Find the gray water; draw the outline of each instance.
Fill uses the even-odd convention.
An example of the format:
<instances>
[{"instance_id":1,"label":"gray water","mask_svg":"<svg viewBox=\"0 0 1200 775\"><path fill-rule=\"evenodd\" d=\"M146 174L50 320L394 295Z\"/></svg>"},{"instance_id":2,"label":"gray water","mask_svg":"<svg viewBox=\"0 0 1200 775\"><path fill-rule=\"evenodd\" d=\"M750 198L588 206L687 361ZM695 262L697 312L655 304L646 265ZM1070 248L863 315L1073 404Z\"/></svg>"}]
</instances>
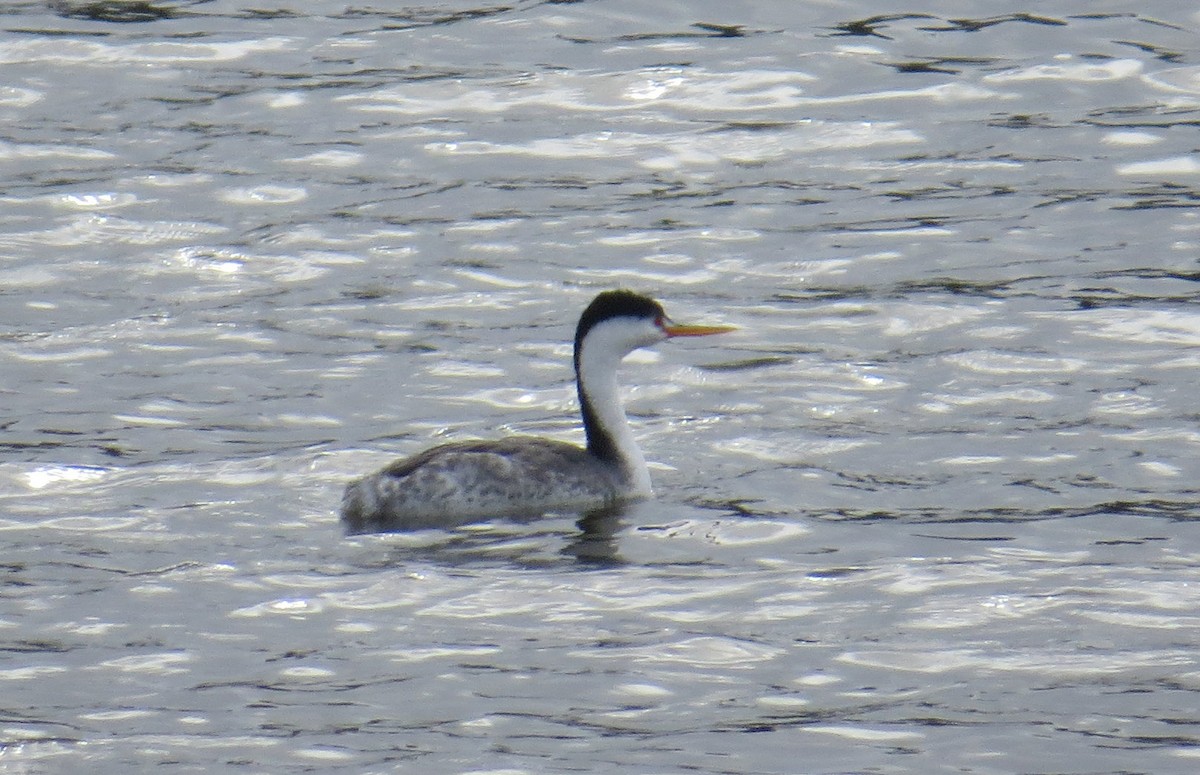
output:
<instances>
[{"instance_id":1,"label":"gray water","mask_svg":"<svg viewBox=\"0 0 1200 775\"><path fill-rule=\"evenodd\" d=\"M1200 766L1200 435L1196 380L1200 357L1200 13L1188 2L927 3L908 12L882 2L548 2L253 6L228 2L90 3L6 4L0 31L0 772L839 773L1194 773ZM574 318L596 291L617 285L654 293L678 321L736 324L738 334L639 351L624 367L630 413L652 467L658 498L580 527L572 514L404 535L344 537L335 512L344 481L437 442L521 432L579 441L569 366Z\"/></svg>"}]
</instances>

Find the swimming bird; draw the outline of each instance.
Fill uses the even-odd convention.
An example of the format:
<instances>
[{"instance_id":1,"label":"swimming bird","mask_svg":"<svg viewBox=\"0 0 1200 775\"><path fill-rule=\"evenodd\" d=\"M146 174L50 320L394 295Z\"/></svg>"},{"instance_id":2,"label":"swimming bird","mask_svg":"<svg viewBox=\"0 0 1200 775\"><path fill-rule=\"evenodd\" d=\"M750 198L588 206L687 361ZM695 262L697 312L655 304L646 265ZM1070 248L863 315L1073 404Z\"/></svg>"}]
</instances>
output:
<instances>
[{"instance_id":1,"label":"swimming bird","mask_svg":"<svg viewBox=\"0 0 1200 775\"><path fill-rule=\"evenodd\" d=\"M574 368L580 409L587 442L585 447L551 439L518 436L489 441L464 441L435 447L394 463L347 486L343 499L341 517L348 533L390 532L454 526L493 517L535 515L556 510L589 511L651 496L650 473L628 422L621 400L617 376L620 360L637 348L654 345L672 337L706 336L735 330L728 326L691 326L674 324L657 301L627 290L612 290L598 294L580 316L574 339Z\"/></svg>"}]
</instances>

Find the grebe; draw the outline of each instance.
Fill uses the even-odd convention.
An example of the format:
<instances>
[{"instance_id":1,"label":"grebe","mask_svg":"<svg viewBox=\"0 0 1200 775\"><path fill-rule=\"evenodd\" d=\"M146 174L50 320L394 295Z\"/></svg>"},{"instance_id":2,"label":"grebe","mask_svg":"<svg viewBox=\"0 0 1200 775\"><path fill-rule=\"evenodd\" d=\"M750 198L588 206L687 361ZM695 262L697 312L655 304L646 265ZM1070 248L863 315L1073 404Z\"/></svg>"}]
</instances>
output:
<instances>
[{"instance_id":1,"label":"grebe","mask_svg":"<svg viewBox=\"0 0 1200 775\"><path fill-rule=\"evenodd\" d=\"M599 293L582 314L574 338L574 367L587 447L536 437L514 437L493 441L467 441L442 445L394 463L347 486L343 499L341 516L348 533L401 531L454 526L492 517L539 514L553 510L590 510L651 496L652 492L648 467L631 431L621 401L617 373L620 361L636 348L651 346L672 337L713 335L735 330L727 326L682 326L670 321L659 302L624 289Z\"/></svg>"}]
</instances>

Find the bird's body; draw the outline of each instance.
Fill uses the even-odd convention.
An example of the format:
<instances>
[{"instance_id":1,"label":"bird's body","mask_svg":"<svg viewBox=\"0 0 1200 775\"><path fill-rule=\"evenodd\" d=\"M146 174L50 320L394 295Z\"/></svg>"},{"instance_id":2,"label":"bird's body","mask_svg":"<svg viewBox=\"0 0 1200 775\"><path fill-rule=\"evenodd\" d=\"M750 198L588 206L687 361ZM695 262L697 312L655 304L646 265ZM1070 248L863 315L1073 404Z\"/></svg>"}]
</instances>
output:
<instances>
[{"instance_id":1,"label":"bird's body","mask_svg":"<svg viewBox=\"0 0 1200 775\"><path fill-rule=\"evenodd\" d=\"M469 522L481 516L505 517L559 510L592 509L638 498L617 469L599 461L582 447L569 443L533 437L513 437L494 441L468 441L439 446L397 462L366 479L353 483L347 490L343 504L343 519L352 532L386 529L415 529L446 527Z\"/></svg>"},{"instance_id":2,"label":"bird's body","mask_svg":"<svg viewBox=\"0 0 1200 775\"><path fill-rule=\"evenodd\" d=\"M341 516L349 533L410 530L453 526L491 517L539 514L554 510L587 511L647 497L652 494L648 468L625 417L616 380L620 359L637 347L648 346L673 336L700 336L732 330L726 327L678 326L670 323L658 302L624 290L601 293L585 311L576 330L574 362L582 415L588 443L586 448L559 441L534 437L513 437L492 441L468 441L442 445L396 462L347 486Z\"/></svg>"}]
</instances>

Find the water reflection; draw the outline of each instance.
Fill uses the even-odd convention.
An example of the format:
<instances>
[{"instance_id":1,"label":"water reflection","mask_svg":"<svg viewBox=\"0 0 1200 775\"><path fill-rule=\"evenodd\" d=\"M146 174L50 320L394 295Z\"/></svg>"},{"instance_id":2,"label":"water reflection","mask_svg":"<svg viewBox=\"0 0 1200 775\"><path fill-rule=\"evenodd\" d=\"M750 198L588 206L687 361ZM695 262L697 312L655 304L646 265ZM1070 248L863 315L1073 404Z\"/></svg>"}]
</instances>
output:
<instances>
[{"instance_id":1,"label":"water reflection","mask_svg":"<svg viewBox=\"0 0 1200 775\"><path fill-rule=\"evenodd\" d=\"M449 567L484 567L497 564L517 568L566 568L573 565L589 568L619 567L629 562L621 554L622 533L629 527L625 520L630 511L628 506L615 506L582 514L572 523L562 515L544 515L524 519L511 517L489 522L485 521L448 530L428 530L409 533L373 533L353 538L369 552L359 560L360 567L376 569L410 567L414 562L429 563ZM375 554L373 547L385 547L382 555Z\"/></svg>"},{"instance_id":2,"label":"water reflection","mask_svg":"<svg viewBox=\"0 0 1200 775\"><path fill-rule=\"evenodd\" d=\"M615 567L625 564L626 560L621 557L618 535L625 526L623 519L629 509L625 506L616 506L593 511L582 516L576 524L580 533L562 549L562 553L575 559L582 564L599 567Z\"/></svg>"},{"instance_id":3,"label":"water reflection","mask_svg":"<svg viewBox=\"0 0 1200 775\"><path fill-rule=\"evenodd\" d=\"M799 745L810 771L1182 771L1197 757L1196 578L1200 554L1195 393L1198 276L1196 11L1186 4L1158 4L1157 18L1066 3L1050 18L967 2L947 14L897 12L881 3L542 2L374 9L316 0L289 11L247 10L230 2L9 3L0 42L3 163L0 360L1 683L6 708L0 763L16 771L150 768L383 771L410 757L425 771L709 771L735 760L744 771L793 772ZM569 328L585 297L619 282L700 311L722 306L751 332L719 357L690 349L640 364L646 378L628 397L639 436L658 461L658 499L623 510L344 539L335 504L344 480L383 464L384 446L512 431L570 436Z\"/></svg>"},{"instance_id":4,"label":"water reflection","mask_svg":"<svg viewBox=\"0 0 1200 775\"><path fill-rule=\"evenodd\" d=\"M354 565L369 570L406 569L414 566L469 569L500 567L519 569L565 569L579 563L605 561L588 559L589 552L600 558L610 555L616 558L620 525L614 523L600 527L583 527L592 515L586 515L573 521L569 515L550 514L527 518L508 517L462 525L454 528L399 532L369 533L348 537L356 557ZM619 518L619 512L613 511L614 518Z\"/></svg>"}]
</instances>

